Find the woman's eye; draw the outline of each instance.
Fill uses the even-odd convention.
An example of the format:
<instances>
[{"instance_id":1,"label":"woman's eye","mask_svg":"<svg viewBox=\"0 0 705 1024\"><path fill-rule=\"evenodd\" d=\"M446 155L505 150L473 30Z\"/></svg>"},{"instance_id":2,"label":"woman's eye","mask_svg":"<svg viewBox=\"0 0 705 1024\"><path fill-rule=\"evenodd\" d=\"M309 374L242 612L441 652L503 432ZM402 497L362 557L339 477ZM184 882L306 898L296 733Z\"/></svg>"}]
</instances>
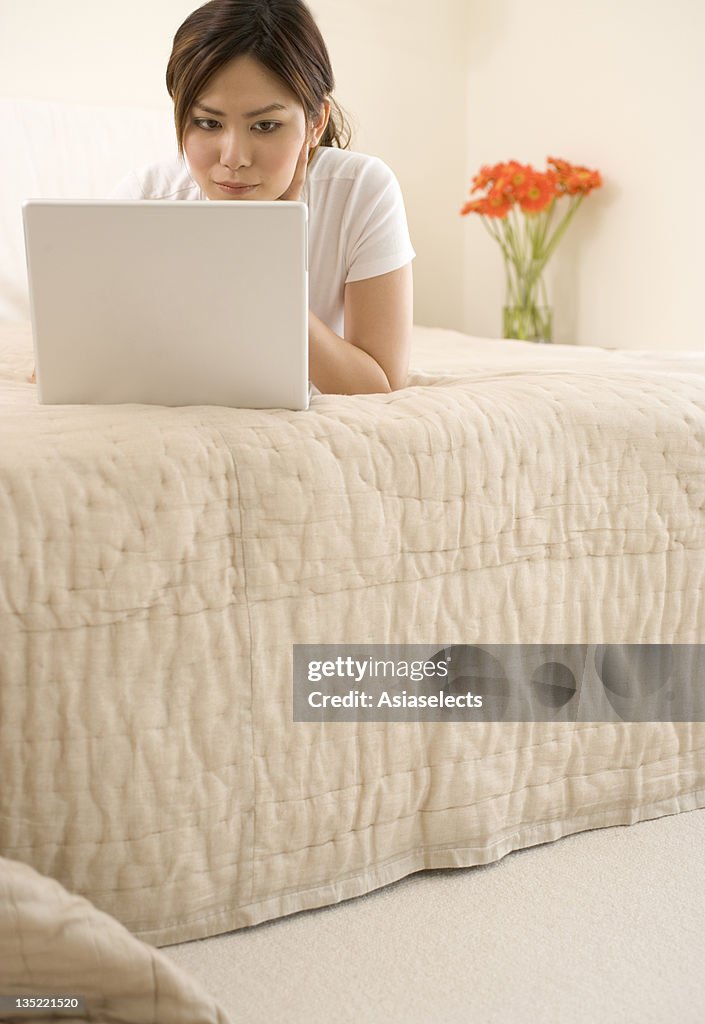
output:
<instances>
[{"instance_id":1,"label":"woman's eye","mask_svg":"<svg viewBox=\"0 0 705 1024\"><path fill-rule=\"evenodd\" d=\"M194 124L203 129L207 131L211 131L215 129L220 126L218 121L213 119L203 118L194 118Z\"/></svg>"},{"instance_id":2,"label":"woman's eye","mask_svg":"<svg viewBox=\"0 0 705 1024\"><path fill-rule=\"evenodd\" d=\"M265 130L261 133L266 134L271 134L281 125L277 122L271 121L257 122L259 123L255 126L261 128L265 125Z\"/></svg>"}]
</instances>

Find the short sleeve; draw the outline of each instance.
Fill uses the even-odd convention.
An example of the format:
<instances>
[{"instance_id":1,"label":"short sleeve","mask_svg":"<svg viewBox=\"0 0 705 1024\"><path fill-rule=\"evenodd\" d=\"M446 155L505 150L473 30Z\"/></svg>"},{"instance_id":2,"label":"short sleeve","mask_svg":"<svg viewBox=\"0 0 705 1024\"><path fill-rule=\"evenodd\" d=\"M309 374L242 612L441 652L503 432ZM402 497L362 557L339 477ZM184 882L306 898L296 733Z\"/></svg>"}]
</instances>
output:
<instances>
[{"instance_id":1,"label":"short sleeve","mask_svg":"<svg viewBox=\"0 0 705 1024\"><path fill-rule=\"evenodd\" d=\"M413 260L416 255L411 242L401 188L391 169L378 158L370 159L357 185L348 228L347 274L345 279L346 283L381 275L400 268Z\"/></svg>"}]
</instances>

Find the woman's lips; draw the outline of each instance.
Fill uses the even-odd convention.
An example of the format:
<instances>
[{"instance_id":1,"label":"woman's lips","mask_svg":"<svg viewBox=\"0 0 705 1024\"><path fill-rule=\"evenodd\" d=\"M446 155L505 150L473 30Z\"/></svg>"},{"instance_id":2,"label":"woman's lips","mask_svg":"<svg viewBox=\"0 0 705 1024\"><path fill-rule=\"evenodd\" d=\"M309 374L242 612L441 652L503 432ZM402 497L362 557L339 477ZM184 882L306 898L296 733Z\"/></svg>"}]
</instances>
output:
<instances>
[{"instance_id":1,"label":"woman's lips","mask_svg":"<svg viewBox=\"0 0 705 1024\"><path fill-rule=\"evenodd\" d=\"M258 185L236 185L225 183L215 182L216 185L227 194L241 195L254 190Z\"/></svg>"}]
</instances>

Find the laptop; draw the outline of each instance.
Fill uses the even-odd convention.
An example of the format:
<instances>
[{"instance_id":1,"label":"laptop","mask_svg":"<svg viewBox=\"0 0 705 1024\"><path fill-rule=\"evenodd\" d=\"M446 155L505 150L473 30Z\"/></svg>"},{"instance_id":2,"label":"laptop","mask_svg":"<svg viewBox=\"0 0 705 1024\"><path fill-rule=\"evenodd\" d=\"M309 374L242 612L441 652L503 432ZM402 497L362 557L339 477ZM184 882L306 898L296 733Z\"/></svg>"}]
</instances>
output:
<instances>
[{"instance_id":1,"label":"laptop","mask_svg":"<svg viewBox=\"0 0 705 1024\"><path fill-rule=\"evenodd\" d=\"M171 406L201 405L302 410L308 408L308 210L305 203L268 201L162 201L28 200L22 205L39 403L48 404L144 403Z\"/></svg>"}]
</instances>

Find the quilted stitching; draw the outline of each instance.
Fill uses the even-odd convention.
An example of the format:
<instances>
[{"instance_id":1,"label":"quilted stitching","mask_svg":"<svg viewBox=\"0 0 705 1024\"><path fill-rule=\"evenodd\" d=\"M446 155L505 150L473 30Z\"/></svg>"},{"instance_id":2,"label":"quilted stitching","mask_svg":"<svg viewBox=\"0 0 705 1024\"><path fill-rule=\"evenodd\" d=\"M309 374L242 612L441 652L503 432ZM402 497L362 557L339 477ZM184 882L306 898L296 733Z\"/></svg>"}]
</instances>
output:
<instances>
[{"instance_id":1,"label":"quilted stitching","mask_svg":"<svg viewBox=\"0 0 705 1024\"><path fill-rule=\"evenodd\" d=\"M317 396L306 413L198 408L36 406L27 329L0 331L0 556L3 568L0 592L0 850L63 882L152 942L180 942L345 898L422 868L486 863L516 848L585 829L705 804L705 725L497 723L482 727L446 723L320 724L292 722L291 669L293 643L703 642L705 622L705 357L568 351L561 347L483 344L443 331L415 332L431 371L414 369L409 388L387 396Z\"/></svg>"}]
</instances>

